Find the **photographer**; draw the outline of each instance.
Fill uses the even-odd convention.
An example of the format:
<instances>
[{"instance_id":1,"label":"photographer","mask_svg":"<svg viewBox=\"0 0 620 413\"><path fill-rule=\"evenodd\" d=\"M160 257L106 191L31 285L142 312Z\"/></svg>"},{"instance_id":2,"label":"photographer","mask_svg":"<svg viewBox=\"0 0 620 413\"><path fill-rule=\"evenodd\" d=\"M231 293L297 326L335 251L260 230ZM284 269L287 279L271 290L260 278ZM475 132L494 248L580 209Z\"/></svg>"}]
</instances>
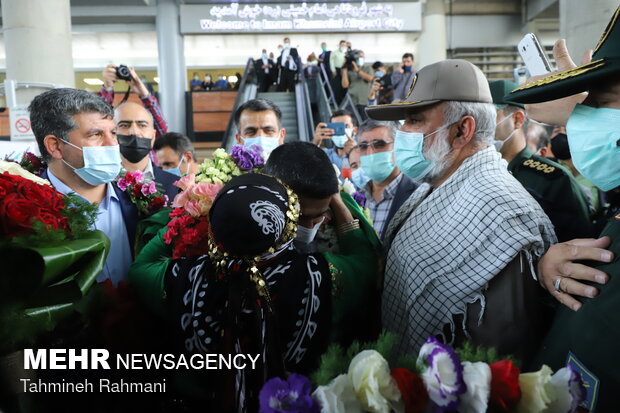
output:
<instances>
[{"instance_id":1,"label":"photographer","mask_svg":"<svg viewBox=\"0 0 620 413\"><path fill-rule=\"evenodd\" d=\"M387 75L386 68L382 62L378 61L371 66L374 72L374 76L368 97L368 105L386 104L391 102L391 97L393 93L391 82L391 77Z\"/></svg>"},{"instance_id":2,"label":"photographer","mask_svg":"<svg viewBox=\"0 0 620 413\"><path fill-rule=\"evenodd\" d=\"M168 129L167 124L163 117L163 114L156 98L152 95L144 84L140 79L133 68L129 68L123 65L118 66L118 71L116 65L112 64L108 64L102 71L102 75L104 83L101 88L100 92L96 93L111 106L114 100L114 83L120 79L126 81L131 90L137 93L143 105L151 114L153 118L154 126L157 136L167 133ZM124 77L119 77L119 74Z\"/></svg>"},{"instance_id":3,"label":"photographer","mask_svg":"<svg viewBox=\"0 0 620 413\"><path fill-rule=\"evenodd\" d=\"M370 87L373 77L372 69L369 65L364 66L364 52L361 50L354 50L346 54L344 63L341 70L342 77L341 84L344 89L348 88L348 92L363 119L365 119L366 115L364 109L367 104L367 100Z\"/></svg>"}]
</instances>

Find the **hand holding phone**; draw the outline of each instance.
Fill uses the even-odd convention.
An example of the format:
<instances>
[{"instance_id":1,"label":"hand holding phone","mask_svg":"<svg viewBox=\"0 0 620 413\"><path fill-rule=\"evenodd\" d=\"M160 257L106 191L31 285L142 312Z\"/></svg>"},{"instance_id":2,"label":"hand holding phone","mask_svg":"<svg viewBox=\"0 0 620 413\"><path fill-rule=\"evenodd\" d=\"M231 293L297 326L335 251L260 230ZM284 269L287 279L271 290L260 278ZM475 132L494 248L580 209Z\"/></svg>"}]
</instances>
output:
<instances>
[{"instance_id":1,"label":"hand holding phone","mask_svg":"<svg viewBox=\"0 0 620 413\"><path fill-rule=\"evenodd\" d=\"M340 136L346 135L345 134L345 126L344 122L334 122L330 123L327 123L327 128L334 130L333 135Z\"/></svg>"},{"instance_id":2,"label":"hand holding phone","mask_svg":"<svg viewBox=\"0 0 620 413\"><path fill-rule=\"evenodd\" d=\"M548 61L544 50L533 33L527 33L518 44L518 50L525 63L531 75L534 76L547 74L551 71L551 67Z\"/></svg>"}]
</instances>

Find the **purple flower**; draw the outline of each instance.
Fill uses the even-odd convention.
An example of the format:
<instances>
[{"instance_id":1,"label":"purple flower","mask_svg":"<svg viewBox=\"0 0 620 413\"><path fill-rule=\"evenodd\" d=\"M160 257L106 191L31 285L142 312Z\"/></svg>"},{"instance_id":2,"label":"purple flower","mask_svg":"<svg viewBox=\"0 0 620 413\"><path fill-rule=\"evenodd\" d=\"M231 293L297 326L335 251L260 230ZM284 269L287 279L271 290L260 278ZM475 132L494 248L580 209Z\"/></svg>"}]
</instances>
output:
<instances>
[{"instance_id":1,"label":"purple flower","mask_svg":"<svg viewBox=\"0 0 620 413\"><path fill-rule=\"evenodd\" d=\"M253 168L253 161L251 153L247 151L245 147L241 145L237 145L232 147L231 155L234 161L237 165L242 171L251 171Z\"/></svg>"},{"instance_id":2,"label":"purple flower","mask_svg":"<svg viewBox=\"0 0 620 413\"><path fill-rule=\"evenodd\" d=\"M358 191L355 191L352 196L355 201L360 205L360 207L364 208L366 203L366 199L365 195Z\"/></svg>"},{"instance_id":3,"label":"purple flower","mask_svg":"<svg viewBox=\"0 0 620 413\"><path fill-rule=\"evenodd\" d=\"M435 338L430 336L420 350L418 358L418 364L423 371L422 376L430 398L437 406L437 411L441 412L446 411L458 410L460 402L460 396L467 391L463 376L463 367L459 358L451 347L440 342Z\"/></svg>"},{"instance_id":4,"label":"purple flower","mask_svg":"<svg viewBox=\"0 0 620 413\"><path fill-rule=\"evenodd\" d=\"M286 381L276 376L265 383L259 394L260 413L282 413L286 412L299 413L319 413L320 408L311 396L312 387L309 379L302 375L292 373Z\"/></svg>"}]
</instances>

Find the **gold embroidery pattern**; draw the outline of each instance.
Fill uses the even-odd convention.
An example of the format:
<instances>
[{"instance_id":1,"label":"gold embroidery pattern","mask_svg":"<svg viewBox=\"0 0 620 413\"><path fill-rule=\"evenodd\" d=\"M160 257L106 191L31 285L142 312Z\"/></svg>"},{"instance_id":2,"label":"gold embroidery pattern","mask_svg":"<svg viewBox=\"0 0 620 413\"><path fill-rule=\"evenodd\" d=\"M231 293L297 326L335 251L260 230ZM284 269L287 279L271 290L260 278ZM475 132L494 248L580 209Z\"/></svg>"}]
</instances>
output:
<instances>
[{"instance_id":1,"label":"gold embroidery pattern","mask_svg":"<svg viewBox=\"0 0 620 413\"><path fill-rule=\"evenodd\" d=\"M586 73L593 70L605 65L604 58L592 62L586 65L581 66L567 71L557 73L544 78L532 83L524 85L518 88L513 90L512 93L519 91L526 90L535 87L541 86L552 83Z\"/></svg>"},{"instance_id":2,"label":"gold embroidery pattern","mask_svg":"<svg viewBox=\"0 0 620 413\"><path fill-rule=\"evenodd\" d=\"M532 159L527 159L522 165L527 166L535 170L540 171L541 171L546 174L554 172L556 169L555 167L544 163L545 162L535 161Z\"/></svg>"},{"instance_id":3,"label":"gold embroidery pattern","mask_svg":"<svg viewBox=\"0 0 620 413\"><path fill-rule=\"evenodd\" d=\"M593 54L597 52L609 35L615 25L620 11L620 7L618 7L612 19L607 26L593 53Z\"/></svg>"},{"instance_id":4,"label":"gold embroidery pattern","mask_svg":"<svg viewBox=\"0 0 620 413\"><path fill-rule=\"evenodd\" d=\"M413 91L415 85L417 81L418 75L417 73L416 73L413 79L412 83L406 96L405 99L408 99L411 94Z\"/></svg>"}]
</instances>

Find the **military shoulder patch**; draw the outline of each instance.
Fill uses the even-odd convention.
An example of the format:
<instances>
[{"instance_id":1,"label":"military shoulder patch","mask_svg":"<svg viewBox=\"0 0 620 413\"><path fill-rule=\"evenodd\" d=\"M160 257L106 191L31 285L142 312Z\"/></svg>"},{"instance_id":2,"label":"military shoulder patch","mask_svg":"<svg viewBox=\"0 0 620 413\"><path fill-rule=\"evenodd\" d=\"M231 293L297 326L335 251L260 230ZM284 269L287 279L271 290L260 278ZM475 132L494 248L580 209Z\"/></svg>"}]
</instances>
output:
<instances>
[{"instance_id":1,"label":"military shoulder patch","mask_svg":"<svg viewBox=\"0 0 620 413\"><path fill-rule=\"evenodd\" d=\"M556 167L535 159L531 158L524 161L522 165L544 175L555 174L559 172L559 169Z\"/></svg>"},{"instance_id":2,"label":"military shoulder patch","mask_svg":"<svg viewBox=\"0 0 620 413\"><path fill-rule=\"evenodd\" d=\"M586 397L580 406L585 408L591 412L595 411L598 395L600 383L599 379L571 352L569 351L566 362L566 365L570 367L581 376L582 382L586 390Z\"/></svg>"}]
</instances>

